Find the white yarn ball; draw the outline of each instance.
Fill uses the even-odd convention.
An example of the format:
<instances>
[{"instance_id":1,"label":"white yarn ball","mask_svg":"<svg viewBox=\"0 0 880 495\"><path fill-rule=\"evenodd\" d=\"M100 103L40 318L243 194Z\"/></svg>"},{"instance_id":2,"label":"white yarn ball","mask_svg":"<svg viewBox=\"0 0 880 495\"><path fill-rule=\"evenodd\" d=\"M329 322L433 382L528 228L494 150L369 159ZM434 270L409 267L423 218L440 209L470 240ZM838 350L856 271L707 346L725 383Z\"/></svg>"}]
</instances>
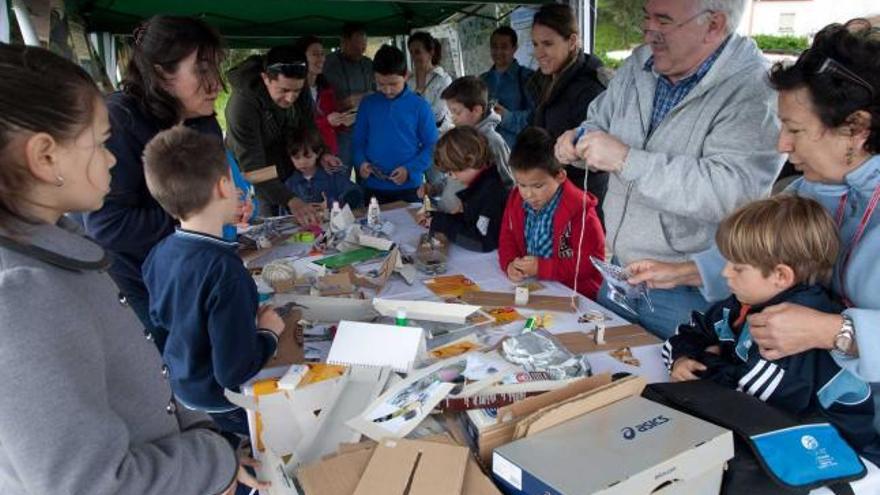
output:
<instances>
[{"instance_id":1,"label":"white yarn ball","mask_svg":"<svg viewBox=\"0 0 880 495\"><path fill-rule=\"evenodd\" d=\"M264 266L262 270L262 279L270 285L274 286L275 284L291 282L296 279L296 273L294 267L285 260L275 260Z\"/></svg>"}]
</instances>

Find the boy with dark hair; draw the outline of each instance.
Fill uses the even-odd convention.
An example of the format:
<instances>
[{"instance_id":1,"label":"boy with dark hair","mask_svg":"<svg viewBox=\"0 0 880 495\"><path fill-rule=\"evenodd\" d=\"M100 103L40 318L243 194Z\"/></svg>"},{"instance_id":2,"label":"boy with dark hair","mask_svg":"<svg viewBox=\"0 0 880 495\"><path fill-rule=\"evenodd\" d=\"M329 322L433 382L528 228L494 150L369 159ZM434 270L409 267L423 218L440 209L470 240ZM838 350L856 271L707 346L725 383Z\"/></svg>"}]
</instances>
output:
<instances>
[{"instance_id":1,"label":"boy with dark hair","mask_svg":"<svg viewBox=\"0 0 880 495\"><path fill-rule=\"evenodd\" d=\"M499 244L499 263L511 281L518 283L528 277L557 281L594 300L603 278L590 261L591 256L604 260L605 240L604 233L596 212L597 199L591 194L580 190L568 180L564 167L556 161L553 151L555 142L545 130L532 126L521 133L509 159L516 185L507 202L502 222Z\"/></svg>"},{"instance_id":2,"label":"boy with dark hair","mask_svg":"<svg viewBox=\"0 0 880 495\"><path fill-rule=\"evenodd\" d=\"M533 70L519 65L515 57L518 46L518 41L516 32L508 26L501 26L494 31L490 38L490 47L493 67L479 77L487 84L489 100L495 102L493 110L501 116L501 122L497 130L511 147L515 144L517 136L527 125L535 106L531 95L526 88L528 82L534 74Z\"/></svg>"},{"instance_id":3,"label":"boy with dark hair","mask_svg":"<svg viewBox=\"0 0 880 495\"><path fill-rule=\"evenodd\" d=\"M144 264L143 274L150 298L150 317L158 327L169 329L163 353L173 391L180 402L187 407L209 413L223 432L247 435L248 431L245 412L226 400L223 388L236 389L256 374L275 353L279 336L285 324L270 306L259 308L256 286L237 253L237 243L222 240L222 227L235 217L240 195L233 185L222 144L213 138L179 126L160 133L147 144L144 155L145 178L150 192L167 212L180 221L180 227L152 249Z\"/></svg>"},{"instance_id":4,"label":"boy with dark hair","mask_svg":"<svg viewBox=\"0 0 880 495\"><path fill-rule=\"evenodd\" d=\"M449 240L473 251L488 252L497 249L502 216L507 192L497 169L493 164L486 138L472 127L457 127L448 131L438 141L434 155L434 164L441 171L458 180L465 188L456 194L462 205L462 211L458 213L435 212L430 214L420 214L419 223L430 228L431 232L442 232Z\"/></svg>"},{"instance_id":5,"label":"boy with dark hair","mask_svg":"<svg viewBox=\"0 0 880 495\"><path fill-rule=\"evenodd\" d=\"M432 111L427 101L407 88L406 81L408 75L405 57L401 50L386 44L377 52L373 63L377 92L366 97L361 103L355 125L353 141L353 157L367 194L376 197L381 204L399 200L410 202L420 202L417 192L422 183L424 173L430 165L432 151L438 137Z\"/></svg>"},{"instance_id":6,"label":"boy with dark hair","mask_svg":"<svg viewBox=\"0 0 880 495\"><path fill-rule=\"evenodd\" d=\"M471 126L475 128L485 136L488 142L493 161L506 186L513 185L513 178L508 165L510 149L502 136L495 129L501 121L500 116L489 107L487 86L482 80L474 76L465 76L455 80L442 92L441 96L446 102L451 114L453 122L456 126Z\"/></svg>"},{"instance_id":7,"label":"boy with dark hair","mask_svg":"<svg viewBox=\"0 0 880 495\"><path fill-rule=\"evenodd\" d=\"M329 173L318 165L317 161L325 149L319 130L309 127L298 130L287 139L287 151L296 171L284 182L294 195L322 212L326 208L332 206L334 201L338 201L341 205L347 204L353 209L363 206L363 194L359 187L350 180L349 176L339 173Z\"/></svg>"},{"instance_id":8,"label":"boy with dark hair","mask_svg":"<svg viewBox=\"0 0 880 495\"><path fill-rule=\"evenodd\" d=\"M681 325L662 348L662 355L674 381L705 379L736 389L798 416L817 415L826 417L863 456L876 463L880 460L880 437L873 428L874 404L870 385L837 364L831 354L824 350L810 350L772 361L765 359L750 337L748 317L769 307L785 303L796 304L827 313L839 313L841 308L833 302L820 284L830 280L837 259L839 240L836 224L824 207L813 199L784 194L746 204L724 220L716 233L716 242L727 263L723 272L733 296L714 305L704 314L694 312L690 323Z\"/></svg>"}]
</instances>

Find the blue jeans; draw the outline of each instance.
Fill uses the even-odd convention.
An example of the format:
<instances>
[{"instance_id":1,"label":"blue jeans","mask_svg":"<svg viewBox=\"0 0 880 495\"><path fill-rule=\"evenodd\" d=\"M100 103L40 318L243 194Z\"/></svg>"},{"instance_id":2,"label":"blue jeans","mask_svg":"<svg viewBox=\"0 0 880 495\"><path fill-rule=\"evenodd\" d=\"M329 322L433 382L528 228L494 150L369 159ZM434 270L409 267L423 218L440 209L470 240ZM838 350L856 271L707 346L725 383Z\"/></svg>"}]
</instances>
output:
<instances>
[{"instance_id":1,"label":"blue jeans","mask_svg":"<svg viewBox=\"0 0 880 495\"><path fill-rule=\"evenodd\" d=\"M628 301L628 303L637 313L632 313L621 307L609 299L607 284L603 283L600 289L597 302L601 305L613 311L622 317L639 324L651 333L664 340L674 335L679 325L690 321L692 311L704 312L710 305L703 297L697 288L693 287L682 286L671 289L651 289L649 295L653 304L653 312L648 306L644 298Z\"/></svg>"},{"instance_id":2,"label":"blue jeans","mask_svg":"<svg viewBox=\"0 0 880 495\"><path fill-rule=\"evenodd\" d=\"M343 172L347 178L349 176L353 167L356 171L360 164L356 164L352 163L353 159L352 148L352 138L353 130L342 132L337 132L338 157L346 168ZM359 180L359 174L355 173L356 176Z\"/></svg>"}]
</instances>

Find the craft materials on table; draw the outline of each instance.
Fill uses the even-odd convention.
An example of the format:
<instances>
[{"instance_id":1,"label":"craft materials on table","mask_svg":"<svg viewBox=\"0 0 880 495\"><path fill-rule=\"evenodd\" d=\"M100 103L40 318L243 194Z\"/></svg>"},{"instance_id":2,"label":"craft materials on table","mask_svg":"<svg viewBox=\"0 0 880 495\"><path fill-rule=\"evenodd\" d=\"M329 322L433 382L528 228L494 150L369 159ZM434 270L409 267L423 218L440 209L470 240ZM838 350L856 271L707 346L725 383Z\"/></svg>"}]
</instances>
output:
<instances>
[{"instance_id":1,"label":"craft materials on table","mask_svg":"<svg viewBox=\"0 0 880 495\"><path fill-rule=\"evenodd\" d=\"M384 251L368 247L365 247L354 250L329 256L315 261L315 263L323 266L329 269L336 269L362 262L385 256L387 253Z\"/></svg>"},{"instance_id":2,"label":"craft materials on table","mask_svg":"<svg viewBox=\"0 0 880 495\"><path fill-rule=\"evenodd\" d=\"M483 306L492 306L496 307L505 306L517 306L514 293L479 291L464 293L461 298L465 303ZM573 307L571 298L566 296L530 295L527 304L522 305L521 307L542 311L575 312L577 308Z\"/></svg>"}]
</instances>

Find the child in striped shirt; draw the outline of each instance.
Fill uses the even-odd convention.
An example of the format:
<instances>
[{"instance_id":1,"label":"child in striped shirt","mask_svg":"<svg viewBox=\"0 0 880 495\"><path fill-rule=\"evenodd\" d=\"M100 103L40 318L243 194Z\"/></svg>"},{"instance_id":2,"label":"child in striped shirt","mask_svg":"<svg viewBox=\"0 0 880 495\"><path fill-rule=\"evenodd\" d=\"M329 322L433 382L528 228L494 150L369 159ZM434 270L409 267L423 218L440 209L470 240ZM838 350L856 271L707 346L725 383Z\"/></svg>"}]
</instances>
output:
<instances>
[{"instance_id":1,"label":"child in striped shirt","mask_svg":"<svg viewBox=\"0 0 880 495\"><path fill-rule=\"evenodd\" d=\"M837 313L841 310L821 284L830 281L839 247L837 227L825 209L814 200L790 195L780 195L745 205L723 221L716 234L716 243L728 262L723 272L733 296L714 305L704 314L694 312L690 323L680 326L676 334L667 341L661 351L673 381L708 379L751 395L799 417L824 417L837 428L845 439L866 458L876 463L880 458L880 437L873 427L874 405L870 385L839 366L828 351L816 349L774 360L761 356L770 349L760 349L751 338L748 316L783 304L797 304L824 312Z\"/></svg>"}]
</instances>

